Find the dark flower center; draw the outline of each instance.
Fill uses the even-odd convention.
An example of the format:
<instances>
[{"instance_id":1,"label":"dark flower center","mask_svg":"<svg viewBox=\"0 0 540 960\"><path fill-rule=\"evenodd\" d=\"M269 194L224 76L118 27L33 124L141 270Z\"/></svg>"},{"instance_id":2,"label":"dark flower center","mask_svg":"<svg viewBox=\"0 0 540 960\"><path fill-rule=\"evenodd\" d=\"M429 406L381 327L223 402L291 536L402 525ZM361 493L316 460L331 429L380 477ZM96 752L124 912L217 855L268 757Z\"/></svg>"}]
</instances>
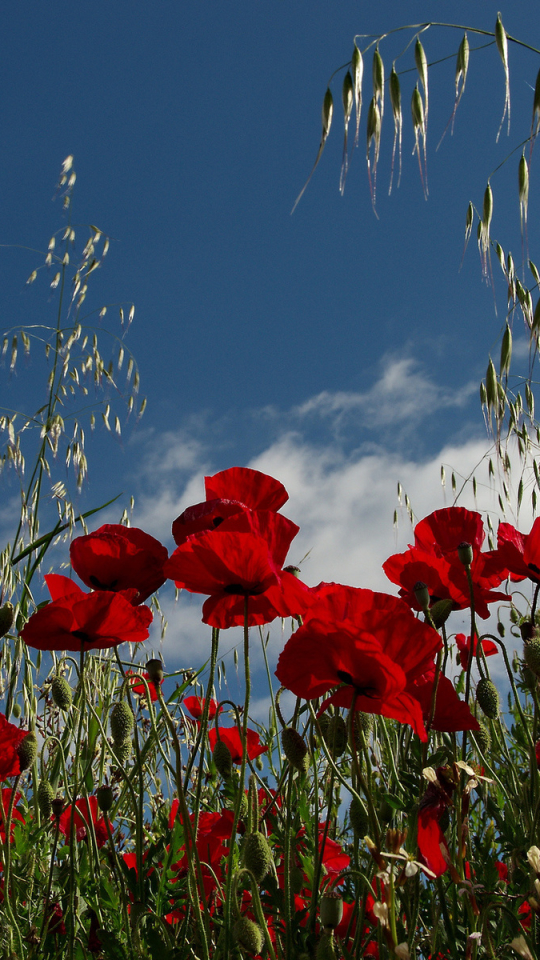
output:
<instances>
[{"instance_id":1,"label":"dark flower center","mask_svg":"<svg viewBox=\"0 0 540 960\"><path fill-rule=\"evenodd\" d=\"M78 639L79 639L84 643L88 643L92 642L92 638L88 634L83 631L78 630L76 631L72 631L72 635Z\"/></svg>"},{"instance_id":2,"label":"dark flower center","mask_svg":"<svg viewBox=\"0 0 540 960\"><path fill-rule=\"evenodd\" d=\"M350 673L342 670L337 670L336 672L339 679L345 684L353 686L357 694L372 699L379 697L376 688L372 686L362 687L358 686Z\"/></svg>"},{"instance_id":3,"label":"dark flower center","mask_svg":"<svg viewBox=\"0 0 540 960\"><path fill-rule=\"evenodd\" d=\"M246 588L239 584L231 584L224 587L224 593L231 595L235 595L247 597L248 596L256 595L260 592L260 585L258 584L250 588Z\"/></svg>"},{"instance_id":4,"label":"dark flower center","mask_svg":"<svg viewBox=\"0 0 540 960\"><path fill-rule=\"evenodd\" d=\"M118 579L114 580L109 585L101 583L97 577L92 574L89 578L90 582L94 589L101 590L116 591L118 583Z\"/></svg>"},{"instance_id":5,"label":"dark flower center","mask_svg":"<svg viewBox=\"0 0 540 960\"><path fill-rule=\"evenodd\" d=\"M224 518L219 516L217 516L212 520L212 524L215 529L217 527L223 522Z\"/></svg>"}]
</instances>

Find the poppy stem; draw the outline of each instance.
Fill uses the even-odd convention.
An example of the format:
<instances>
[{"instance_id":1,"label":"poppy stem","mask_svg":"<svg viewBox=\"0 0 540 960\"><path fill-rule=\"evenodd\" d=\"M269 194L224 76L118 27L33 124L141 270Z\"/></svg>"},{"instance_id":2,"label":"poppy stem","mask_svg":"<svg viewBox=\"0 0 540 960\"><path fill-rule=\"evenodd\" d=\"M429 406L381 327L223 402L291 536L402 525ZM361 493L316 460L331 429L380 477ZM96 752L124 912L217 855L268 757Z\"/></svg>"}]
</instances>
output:
<instances>
[{"instance_id":1,"label":"poppy stem","mask_svg":"<svg viewBox=\"0 0 540 960\"><path fill-rule=\"evenodd\" d=\"M196 783L196 793L194 805L194 834L197 835L201 796L203 779L202 772L204 765L204 748L206 744L210 704L214 688L214 681L219 642L219 628L212 627L212 641L208 681L200 729L196 744L193 750L191 760L187 767L184 781L185 789L187 789L189 778L197 747L200 743L199 774Z\"/></svg>"}]
</instances>

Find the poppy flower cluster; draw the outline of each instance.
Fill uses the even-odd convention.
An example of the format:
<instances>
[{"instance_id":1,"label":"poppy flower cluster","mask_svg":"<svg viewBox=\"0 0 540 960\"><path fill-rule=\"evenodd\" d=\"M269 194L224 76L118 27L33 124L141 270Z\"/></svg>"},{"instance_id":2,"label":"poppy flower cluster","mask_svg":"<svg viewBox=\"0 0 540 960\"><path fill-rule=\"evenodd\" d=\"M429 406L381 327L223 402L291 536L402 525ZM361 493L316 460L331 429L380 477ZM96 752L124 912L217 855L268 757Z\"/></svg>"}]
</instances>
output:
<instances>
[{"instance_id":1,"label":"poppy flower cluster","mask_svg":"<svg viewBox=\"0 0 540 960\"><path fill-rule=\"evenodd\" d=\"M173 534L178 545L164 567L165 575L173 580L178 588L209 595L203 606L203 622L219 629L244 625L246 602L248 625L253 626L265 624L279 617L304 615L310 601L309 589L284 567L289 547L299 528L277 511L287 498L286 490L278 482L254 470L233 468L206 480L207 501L188 509L173 523Z\"/></svg>"},{"instance_id":2,"label":"poppy flower cluster","mask_svg":"<svg viewBox=\"0 0 540 960\"><path fill-rule=\"evenodd\" d=\"M400 587L400 594L414 610L422 609L415 595L415 586L419 581L427 585L431 604L443 598L452 601L454 610L468 608L471 602L469 583L465 567L460 557L459 547L469 544L472 550L472 561L470 569L475 609L479 616L486 620L489 616L488 604L498 600L508 600L507 594L495 590L509 575L502 556L497 551L481 552L485 536L481 514L459 507L450 507L436 511L419 522L415 528L415 543L404 553L393 555L382 566L388 578Z\"/></svg>"}]
</instances>

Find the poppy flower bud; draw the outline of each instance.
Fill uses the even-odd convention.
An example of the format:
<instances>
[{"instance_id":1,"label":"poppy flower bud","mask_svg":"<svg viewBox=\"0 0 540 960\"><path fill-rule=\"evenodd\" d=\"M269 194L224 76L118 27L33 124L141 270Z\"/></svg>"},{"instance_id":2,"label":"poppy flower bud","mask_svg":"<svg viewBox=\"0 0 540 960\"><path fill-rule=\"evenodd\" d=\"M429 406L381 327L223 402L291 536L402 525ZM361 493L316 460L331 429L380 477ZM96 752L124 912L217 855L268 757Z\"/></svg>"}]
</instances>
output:
<instances>
[{"instance_id":1,"label":"poppy flower bud","mask_svg":"<svg viewBox=\"0 0 540 960\"><path fill-rule=\"evenodd\" d=\"M270 870L273 862L272 858L272 854L266 838L259 830L249 834L245 837L242 849L243 862L245 866L253 875L258 884L261 882Z\"/></svg>"},{"instance_id":2,"label":"poppy flower bud","mask_svg":"<svg viewBox=\"0 0 540 960\"><path fill-rule=\"evenodd\" d=\"M419 581L414 584L413 590L416 600L423 611L429 610L430 600L429 589L423 581Z\"/></svg>"},{"instance_id":3,"label":"poppy flower bud","mask_svg":"<svg viewBox=\"0 0 540 960\"><path fill-rule=\"evenodd\" d=\"M471 544L463 540L458 546L457 550L459 559L461 563L465 566L471 566L473 559L473 549Z\"/></svg>"},{"instance_id":4,"label":"poppy flower bud","mask_svg":"<svg viewBox=\"0 0 540 960\"><path fill-rule=\"evenodd\" d=\"M7 602L0 607L0 637L5 636L11 628L14 618L14 610L13 605L9 602Z\"/></svg>"},{"instance_id":5,"label":"poppy flower bud","mask_svg":"<svg viewBox=\"0 0 540 960\"><path fill-rule=\"evenodd\" d=\"M517 624L519 621L519 616L518 612L515 607L511 607L510 610L510 619L513 624Z\"/></svg>"},{"instance_id":6,"label":"poppy flower bud","mask_svg":"<svg viewBox=\"0 0 540 960\"><path fill-rule=\"evenodd\" d=\"M473 737L481 753L486 754L489 750L491 746L491 735L489 730L485 724L480 723L480 728L477 730L472 732Z\"/></svg>"},{"instance_id":7,"label":"poppy flower bud","mask_svg":"<svg viewBox=\"0 0 540 960\"><path fill-rule=\"evenodd\" d=\"M55 705L64 711L70 710L73 697L71 687L65 678L60 676L55 676L51 683L51 696Z\"/></svg>"},{"instance_id":8,"label":"poppy flower bud","mask_svg":"<svg viewBox=\"0 0 540 960\"><path fill-rule=\"evenodd\" d=\"M225 779L231 778L232 770L232 755L227 745L222 740L217 740L212 754L214 762L219 774Z\"/></svg>"},{"instance_id":9,"label":"poppy flower bud","mask_svg":"<svg viewBox=\"0 0 540 960\"><path fill-rule=\"evenodd\" d=\"M157 687L163 681L164 677L163 662L159 659L152 659L147 662L145 668L148 674L149 680Z\"/></svg>"},{"instance_id":10,"label":"poppy flower bud","mask_svg":"<svg viewBox=\"0 0 540 960\"><path fill-rule=\"evenodd\" d=\"M22 712L21 707L19 703L15 702L12 706L11 712L14 718L16 719L20 718Z\"/></svg>"},{"instance_id":11,"label":"poppy flower bud","mask_svg":"<svg viewBox=\"0 0 540 960\"><path fill-rule=\"evenodd\" d=\"M431 620L435 629L439 630L448 619L453 608L453 601L448 599L443 599L438 601L431 607L430 612Z\"/></svg>"},{"instance_id":12,"label":"poppy flower bud","mask_svg":"<svg viewBox=\"0 0 540 960\"><path fill-rule=\"evenodd\" d=\"M324 932L316 948L316 960L337 960L337 956L334 937L332 932L328 933Z\"/></svg>"},{"instance_id":13,"label":"poppy flower bud","mask_svg":"<svg viewBox=\"0 0 540 960\"><path fill-rule=\"evenodd\" d=\"M540 677L540 639L534 639L526 643L525 643L523 652L524 660L528 668L538 677Z\"/></svg>"},{"instance_id":14,"label":"poppy flower bud","mask_svg":"<svg viewBox=\"0 0 540 960\"><path fill-rule=\"evenodd\" d=\"M47 780L41 780L39 784L37 793L38 807L44 819L48 820L51 816L54 797L54 791L49 781Z\"/></svg>"},{"instance_id":15,"label":"poppy flower bud","mask_svg":"<svg viewBox=\"0 0 540 960\"><path fill-rule=\"evenodd\" d=\"M233 930L234 937L236 942L247 950L250 954L257 955L261 953L264 943L264 936L259 926L254 921L243 915L234 925Z\"/></svg>"},{"instance_id":16,"label":"poppy flower bud","mask_svg":"<svg viewBox=\"0 0 540 960\"><path fill-rule=\"evenodd\" d=\"M476 693L476 701L481 708L485 716L494 720L499 716L500 710L500 701L497 689L492 681L486 678L481 678L477 684Z\"/></svg>"},{"instance_id":17,"label":"poppy flower bud","mask_svg":"<svg viewBox=\"0 0 540 960\"><path fill-rule=\"evenodd\" d=\"M100 811L107 812L111 809L114 803L114 796L112 787L104 783L97 788L96 793L98 807Z\"/></svg>"},{"instance_id":18,"label":"poppy flower bud","mask_svg":"<svg viewBox=\"0 0 540 960\"><path fill-rule=\"evenodd\" d=\"M281 734L282 744L285 755L290 764L293 768L305 773L309 767L308 749L306 744L300 734L293 727L286 727Z\"/></svg>"},{"instance_id":19,"label":"poppy flower bud","mask_svg":"<svg viewBox=\"0 0 540 960\"><path fill-rule=\"evenodd\" d=\"M339 893L334 891L325 894L321 897L319 914L321 923L326 932L333 930L338 926L342 919L343 915L343 901Z\"/></svg>"},{"instance_id":20,"label":"poppy flower bud","mask_svg":"<svg viewBox=\"0 0 540 960\"><path fill-rule=\"evenodd\" d=\"M63 797L55 797L52 801L52 812L55 818L59 820L64 810L65 801Z\"/></svg>"},{"instance_id":21,"label":"poppy flower bud","mask_svg":"<svg viewBox=\"0 0 540 960\"><path fill-rule=\"evenodd\" d=\"M120 742L126 740L132 732L134 725L134 718L132 710L125 701L119 701L114 706L111 712L110 723L111 733L115 741Z\"/></svg>"},{"instance_id":22,"label":"poppy flower bud","mask_svg":"<svg viewBox=\"0 0 540 960\"><path fill-rule=\"evenodd\" d=\"M340 715L330 716L323 714L320 718L319 722L324 739L333 758L340 757L345 751L347 744L347 727L344 718Z\"/></svg>"},{"instance_id":23,"label":"poppy flower bud","mask_svg":"<svg viewBox=\"0 0 540 960\"><path fill-rule=\"evenodd\" d=\"M36 734L31 731L24 738L20 743L16 750L19 760L20 771L22 772L31 767L35 760L37 755L37 751L38 747Z\"/></svg>"},{"instance_id":24,"label":"poppy flower bud","mask_svg":"<svg viewBox=\"0 0 540 960\"><path fill-rule=\"evenodd\" d=\"M130 756L132 751L132 743L130 738L117 740L113 738L113 747L114 753L122 767L126 763Z\"/></svg>"},{"instance_id":25,"label":"poppy flower bud","mask_svg":"<svg viewBox=\"0 0 540 960\"><path fill-rule=\"evenodd\" d=\"M363 837L367 832L369 824L369 819L366 811L362 803L355 797L353 797L349 809L349 820L355 832L359 837Z\"/></svg>"}]
</instances>

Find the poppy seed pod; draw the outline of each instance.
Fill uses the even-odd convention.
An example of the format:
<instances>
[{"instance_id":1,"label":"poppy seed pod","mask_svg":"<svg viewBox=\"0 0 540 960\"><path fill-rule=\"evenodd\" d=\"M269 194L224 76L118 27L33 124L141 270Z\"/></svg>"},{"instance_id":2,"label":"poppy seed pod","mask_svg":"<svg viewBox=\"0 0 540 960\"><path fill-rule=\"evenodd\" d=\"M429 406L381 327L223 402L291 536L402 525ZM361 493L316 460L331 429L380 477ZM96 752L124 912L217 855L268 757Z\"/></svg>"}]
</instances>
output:
<instances>
[{"instance_id":1,"label":"poppy seed pod","mask_svg":"<svg viewBox=\"0 0 540 960\"><path fill-rule=\"evenodd\" d=\"M522 639L526 643L539 636L539 632L537 627L531 620L526 620L521 623L520 627L519 627Z\"/></svg>"},{"instance_id":2,"label":"poppy seed pod","mask_svg":"<svg viewBox=\"0 0 540 960\"><path fill-rule=\"evenodd\" d=\"M288 761L293 768L305 773L309 765L308 749L306 743L298 732L294 728L288 727L281 732L282 745L285 755Z\"/></svg>"},{"instance_id":3,"label":"poppy seed pod","mask_svg":"<svg viewBox=\"0 0 540 960\"><path fill-rule=\"evenodd\" d=\"M266 838L259 830L249 834L245 837L242 849L243 862L245 866L253 875L258 884L261 882L270 870L273 862L271 851Z\"/></svg>"},{"instance_id":4,"label":"poppy seed pod","mask_svg":"<svg viewBox=\"0 0 540 960\"><path fill-rule=\"evenodd\" d=\"M529 669L538 677L540 677L540 639L534 639L526 643L525 643L523 652L524 660Z\"/></svg>"},{"instance_id":5,"label":"poppy seed pod","mask_svg":"<svg viewBox=\"0 0 540 960\"><path fill-rule=\"evenodd\" d=\"M16 750L19 759L20 771L22 772L28 769L35 762L38 747L36 734L31 731L24 738L18 746Z\"/></svg>"},{"instance_id":6,"label":"poppy seed pod","mask_svg":"<svg viewBox=\"0 0 540 960\"><path fill-rule=\"evenodd\" d=\"M333 930L338 926L342 919L343 915L343 901L339 893L334 891L325 894L321 897L319 914L321 923L326 932L329 929Z\"/></svg>"},{"instance_id":7,"label":"poppy seed pod","mask_svg":"<svg viewBox=\"0 0 540 960\"><path fill-rule=\"evenodd\" d=\"M163 681L164 677L163 662L159 659L152 659L147 661L145 669L147 670L149 680L157 687Z\"/></svg>"},{"instance_id":8,"label":"poppy seed pod","mask_svg":"<svg viewBox=\"0 0 540 960\"><path fill-rule=\"evenodd\" d=\"M416 600L423 611L425 611L429 608L430 602L430 596L428 587L423 581L419 581L414 584L413 590Z\"/></svg>"},{"instance_id":9,"label":"poppy seed pod","mask_svg":"<svg viewBox=\"0 0 540 960\"><path fill-rule=\"evenodd\" d=\"M14 609L12 603L7 602L0 607L0 637L5 636L11 628L14 618Z\"/></svg>"},{"instance_id":10,"label":"poppy seed pod","mask_svg":"<svg viewBox=\"0 0 540 960\"><path fill-rule=\"evenodd\" d=\"M478 683L476 690L476 701L481 708L485 716L493 720L499 716L500 710L500 701L497 689L492 681L486 678L481 678Z\"/></svg>"},{"instance_id":11,"label":"poppy seed pod","mask_svg":"<svg viewBox=\"0 0 540 960\"><path fill-rule=\"evenodd\" d=\"M465 566L471 566L473 559L473 549L471 544L463 540L458 546L457 550L459 559L461 563Z\"/></svg>"},{"instance_id":12,"label":"poppy seed pod","mask_svg":"<svg viewBox=\"0 0 540 960\"><path fill-rule=\"evenodd\" d=\"M73 698L71 687L65 678L60 676L55 676L51 683L51 697L55 705L64 711L70 710Z\"/></svg>"},{"instance_id":13,"label":"poppy seed pod","mask_svg":"<svg viewBox=\"0 0 540 960\"><path fill-rule=\"evenodd\" d=\"M54 797L54 791L49 781L47 780L41 780L38 787L37 796L39 810L44 818L48 820L51 816Z\"/></svg>"},{"instance_id":14,"label":"poppy seed pod","mask_svg":"<svg viewBox=\"0 0 540 960\"><path fill-rule=\"evenodd\" d=\"M253 955L261 954L264 942L264 936L259 926L254 921L243 915L234 925L233 930L235 941Z\"/></svg>"},{"instance_id":15,"label":"poppy seed pod","mask_svg":"<svg viewBox=\"0 0 540 960\"><path fill-rule=\"evenodd\" d=\"M65 802L63 797L55 797L52 801L52 812L55 817L58 821L62 815L64 808Z\"/></svg>"},{"instance_id":16,"label":"poppy seed pod","mask_svg":"<svg viewBox=\"0 0 540 960\"><path fill-rule=\"evenodd\" d=\"M215 745L212 756L218 773L225 779L231 778L232 770L232 757L231 752L226 744L222 740L218 740Z\"/></svg>"},{"instance_id":17,"label":"poppy seed pod","mask_svg":"<svg viewBox=\"0 0 540 960\"><path fill-rule=\"evenodd\" d=\"M111 733L115 742L121 742L127 739L133 730L134 724L134 718L132 710L125 701L120 701L115 704L111 712L110 722Z\"/></svg>"}]
</instances>

